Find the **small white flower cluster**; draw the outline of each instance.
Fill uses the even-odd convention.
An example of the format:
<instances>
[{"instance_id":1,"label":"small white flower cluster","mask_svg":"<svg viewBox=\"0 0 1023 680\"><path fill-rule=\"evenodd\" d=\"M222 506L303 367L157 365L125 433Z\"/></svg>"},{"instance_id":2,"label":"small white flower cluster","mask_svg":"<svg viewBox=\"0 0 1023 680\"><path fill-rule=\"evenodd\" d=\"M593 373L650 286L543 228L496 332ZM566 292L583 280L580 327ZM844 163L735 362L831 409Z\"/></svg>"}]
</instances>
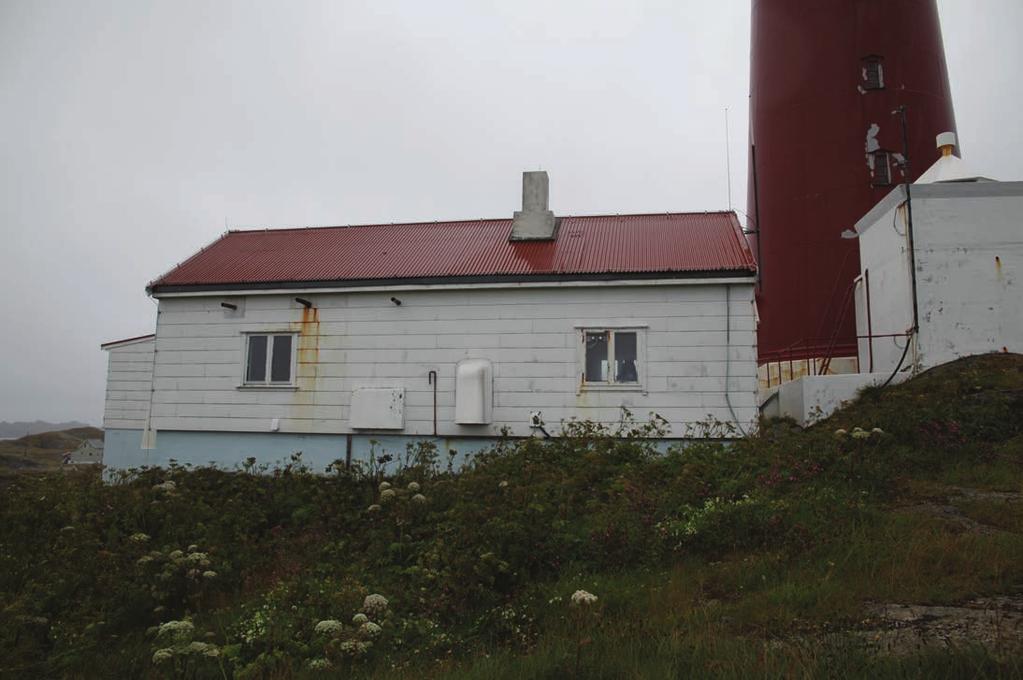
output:
<instances>
[{"instance_id":1,"label":"small white flower cluster","mask_svg":"<svg viewBox=\"0 0 1023 680\"><path fill-rule=\"evenodd\" d=\"M150 536L142 532L138 532L133 534L128 538L132 542L141 544L150 541Z\"/></svg>"},{"instance_id":2,"label":"small white flower cluster","mask_svg":"<svg viewBox=\"0 0 1023 680\"><path fill-rule=\"evenodd\" d=\"M212 644L198 641L190 642L185 649L186 653L202 655L211 658L215 658L220 655L220 651L218 647Z\"/></svg>"},{"instance_id":3,"label":"small white flower cluster","mask_svg":"<svg viewBox=\"0 0 1023 680\"><path fill-rule=\"evenodd\" d=\"M176 483L171 480L167 480L163 482L152 486L154 490L165 492L168 493L172 493L177 490Z\"/></svg>"},{"instance_id":4,"label":"small white flower cluster","mask_svg":"<svg viewBox=\"0 0 1023 680\"><path fill-rule=\"evenodd\" d=\"M834 432L834 436L839 439L843 439L848 436L853 439L860 440L868 439L872 436L878 437L884 435L885 433L882 429L876 427L868 431L860 427L854 427L851 433L848 432L844 429L836 429Z\"/></svg>"},{"instance_id":5,"label":"small white flower cluster","mask_svg":"<svg viewBox=\"0 0 1023 680\"><path fill-rule=\"evenodd\" d=\"M222 652L216 644L192 640L195 630L193 625L188 619L178 621L169 621L162 624L156 629L156 636L164 645L169 643L173 646L160 648L155 651L152 658L154 664L159 665L172 660L177 656L200 656L208 658L218 658Z\"/></svg>"},{"instance_id":6,"label":"small white flower cluster","mask_svg":"<svg viewBox=\"0 0 1023 680\"><path fill-rule=\"evenodd\" d=\"M382 631L381 626L371 621L367 621L359 627L359 633L367 637L376 638Z\"/></svg>"},{"instance_id":7,"label":"small white flower cluster","mask_svg":"<svg viewBox=\"0 0 1023 680\"><path fill-rule=\"evenodd\" d=\"M164 622L159 627L157 633L157 638L162 639L168 639L173 641L182 643L190 641L194 633L194 625L187 619Z\"/></svg>"},{"instance_id":8,"label":"small white flower cluster","mask_svg":"<svg viewBox=\"0 0 1023 680\"><path fill-rule=\"evenodd\" d=\"M405 493L394 488L391 483L385 481L380 483L378 487L379 495L379 502L368 506L367 513L379 513L382 509L382 505L389 504L398 500ZM428 502L427 497L420 493L422 487L420 483L413 481L408 483L406 489L408 493L412 494L409 498L413 503L422 505Z\"/></svg>"},{"instance_id":9,"label":"small white flower cluster","mask_svg":"<svg viewBox=\"0 0 1023 680\"><path fill-rule=\"evenodd\" d=\"M174 651L169 648L158 649L153 655L152 660L153 663L158 665L164 663L173 659L174 655Z\"/></svg>"},{"instance_id":10,"label":"small white flower cluster","mask_svg":"<svg viewBox=\"0 0 1023 680\"><path fill-rule=\"evenodd\" d=\"M328 659L324 658L317 658L309 661L308 666L309 670L314 671L325 671L330 669L332 665Z\"/></svg>"},{"instance_id":11,"label":"small white flower cluster","mask_svg":"<svg viewBox=\"0 0 1023 680\"><path fill-rule=\"evenodd\" d=\"M370 594L365 597L361 611L371 617L379 618L386 614L389 604L388 600L383 596L379 594Z\"/></svg>"},{"instance_id":12,"label":"small white flower cluster","mask_svg":"<svg viewBox=\"0 0 1023 680\"><path fill-rule=\"evenodd\" d=\"M324 620L317 623L314 629L316 633L327 636L334 639L338 645L337 649L343 654L353 657L363 656L372 648L373 640L381 635L383 631L382 626L370 620L370 616L379 617L386 617L388 613L388 600L380 594L371 594L366 597L362 606L363 611L355 614L352 619L352 623L355 627L355 631L347 631L340 621L333 619ZM311 662L310 666L311 670L325 670L326 666L313 667Z\"/></svg>"},{"instance_id":13,"label":"small white flower cluster","mask_svg":"<svg viewBox=\"0 0 1023 680\"><path fill-rule=\"evenodd\" d=\"M570 599L573 606L588 606L597 602L598 598L597 596L584 590L577 590L572 595Z\"/></svg>"},{"instance_id":14,"label":"small white flower cluster","mask_svg":"<svg viewBox=\"0 0 1023 680\"><path fill-rule=\"evenodd\" d=\"M509 484L507 480L502 480L498 485L499 488L503 489L508 488Z\"/></svg>"},{"instance_id":15,"label":"small white flower cluster","mask_svg":"<svg viewBox=\"0 0 1023 680\"><path fill-rule=\"evenodd\" d=\"M340 621L333 619L326 620L322 620L315 625L314 630L317 634L330 635L335 635L340 633L344 630L344 626Z\"/></svg>"},{"instance_id":16,"label":"small white flower cluster","mask_svg":"<svg viewBox=\"0 0 1023 680\"><path fill-rule=\"evenodd\" d=\"M347 655L355 657L363 655L372 647L372 643L353 639L342 642L339 646L341 652Z\"/></svg>"}]
</instances>

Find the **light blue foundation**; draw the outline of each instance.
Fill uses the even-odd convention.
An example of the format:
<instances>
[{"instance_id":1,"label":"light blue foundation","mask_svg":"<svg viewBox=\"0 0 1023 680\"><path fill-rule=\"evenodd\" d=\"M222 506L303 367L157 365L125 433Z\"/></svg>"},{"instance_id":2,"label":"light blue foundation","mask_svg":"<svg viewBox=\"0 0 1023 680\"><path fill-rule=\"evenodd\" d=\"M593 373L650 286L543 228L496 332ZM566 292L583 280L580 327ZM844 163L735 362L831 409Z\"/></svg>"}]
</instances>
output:
<instances>
[{"instance_id":1,"label":"light blue foundation","mask_svg":"<svg viewBox=\"0 0 1023 680\"><path fill-rule=\"evenodd\" d=\"M211 465L226 469L239 468L246 459L253 458L257 465L280 466L289 463L293 454L301 452L301 461L313 471L322 472L335 461L346 462L348 446L346 434L308 434L186 431L158 431L155 449L141 450L142 430L106 429L103 461L108 470L148 467L166 467L172 464L199 466ZM494 437L472 438L452 438L402 435L352 434L351 461L366 465L372 460L379 465L382 456L389 456L393 459L382 467L392 471L406 455L407 445L432 440L437 446L439 466L447 467L449 451L455 451L452 461L453 469L459 469L476 454L491 447L500 440ZM661 439L655 443L660 451L685 442L677 439Z\"/></svg>"}]
</instances>

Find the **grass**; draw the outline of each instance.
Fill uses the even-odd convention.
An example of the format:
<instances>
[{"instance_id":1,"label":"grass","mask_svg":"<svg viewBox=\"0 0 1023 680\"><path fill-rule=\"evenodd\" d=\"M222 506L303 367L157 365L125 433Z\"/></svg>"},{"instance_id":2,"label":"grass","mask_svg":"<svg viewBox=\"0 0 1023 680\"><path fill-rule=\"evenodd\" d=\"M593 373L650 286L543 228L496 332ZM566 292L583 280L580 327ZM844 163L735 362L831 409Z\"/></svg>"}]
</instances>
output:
<instances>
[{"instance_id":1,"label":"grass","mask_svg":"<svg viewBox=\"0 0 1023 680\"><path fill-rule=\"evenodd\" d=\"M76 449L85 439L103 439L103 431L93 427L85 427L59 431L29 435L13 440L0 440L0 477L27 473L50 472L61 467L64 452Z\"/></svg>"},{"instance_id":2,"label":"grass","mask_svg":"<svg viewBox=\"0 0 1023 680\"><path fill-rule=\"evenodd\" d=\"M880 652L869 640L879 625L871 613L873 603L952 605L987 596L1017 597L1023 581L1023 502L1016 502L1023 480L1023 424L1015 416L1023 405L1023 357L981 356L942 367L885 391L869 390L850 407L806 432L785 421L765 422L758 436L729 446L706 442L661 455L648 446L657 421L609 432L585 423L571 426L565 438L503 443L459 474L436 469L437 451L413 450L398 474L385 480L368 469L311 475L298 458L276 473L245 468L232 473L208 469L141 470L106 484L91 474L18 475L0 494L0 677L364 678L844 678L1023 677L1019 646L985 646L982 634L895 654ZM361 609L381 627L378 634L351 621ZM388 598L386 611L367 608L363 599L375 592ZM577 589L598 595L596 605L569 604ZM972 526L929 509L951 507ZM190 631L178 640L168 630L176 620ZM860 438L847 434L858 427L884 431ZM326 619L339 621L329 634L315 630Z\"/></svg>"}]
</instances>

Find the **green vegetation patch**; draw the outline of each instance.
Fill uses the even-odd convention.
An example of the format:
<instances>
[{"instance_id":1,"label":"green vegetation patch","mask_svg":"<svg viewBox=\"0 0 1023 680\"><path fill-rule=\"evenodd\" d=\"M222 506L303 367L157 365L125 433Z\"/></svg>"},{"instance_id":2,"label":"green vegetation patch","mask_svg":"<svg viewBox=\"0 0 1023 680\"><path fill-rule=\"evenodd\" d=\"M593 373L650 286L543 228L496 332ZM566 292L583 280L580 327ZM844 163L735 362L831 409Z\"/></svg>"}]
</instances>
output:
<instances>
[{"instance_id":1,"label":"green vegetation patch","mask_svg":"<svg viewBox=\"0 0 1023 680\"><path fill-rule=\"evenodd\" d=\"M1019 417L1023 361L1012 355L979 357L936 369L895 388L867 391L856 404L806 432L785 421L764 422L757 437L733 443L699 442L659 454L652 445L664 421L635 422L626 414L619 429L569 422L563 438L500 442L459 473L444 468L441 454L428 446L409 449L393 475L335 464L325 475L306 470L299 454L282 470L256 469L251 460L233 472L205 468L140 469L106 481L92 474L17 476L0 490L0 677L304 678L308 677L564 678L791 677L1020 677L1018 649L977 642L922 647L906 654L879 650L871 606L887 603L952 605L997 595L1015 598L1023 581L1020 490L1023 424Z\"/></svg>"}]
</instances>

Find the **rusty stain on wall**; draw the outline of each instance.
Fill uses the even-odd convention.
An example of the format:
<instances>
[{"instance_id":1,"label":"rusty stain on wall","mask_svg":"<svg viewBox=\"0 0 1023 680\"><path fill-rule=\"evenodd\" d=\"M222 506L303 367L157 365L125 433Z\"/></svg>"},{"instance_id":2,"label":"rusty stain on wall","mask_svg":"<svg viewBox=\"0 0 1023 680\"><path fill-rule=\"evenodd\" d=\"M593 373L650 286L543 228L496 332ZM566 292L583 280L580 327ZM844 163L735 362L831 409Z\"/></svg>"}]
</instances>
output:
<instances>
[{"instance_id":1,"label":"rusty stain on wall","mask_svg":"<svg viewBox=\"0 0 1023 680\"><path fill-rule=\"evenodd\" d=\"M293 418L304 417L309 418L312 414L303 414L304 408L315 404L319 364L319 352L320 332L319 309L315 307L303 307L301 311L301 320L291 324L292 329L298 333L296 352L296 381L297 389L294 394L292 413Z\"/></svg>"}]
</instances>

